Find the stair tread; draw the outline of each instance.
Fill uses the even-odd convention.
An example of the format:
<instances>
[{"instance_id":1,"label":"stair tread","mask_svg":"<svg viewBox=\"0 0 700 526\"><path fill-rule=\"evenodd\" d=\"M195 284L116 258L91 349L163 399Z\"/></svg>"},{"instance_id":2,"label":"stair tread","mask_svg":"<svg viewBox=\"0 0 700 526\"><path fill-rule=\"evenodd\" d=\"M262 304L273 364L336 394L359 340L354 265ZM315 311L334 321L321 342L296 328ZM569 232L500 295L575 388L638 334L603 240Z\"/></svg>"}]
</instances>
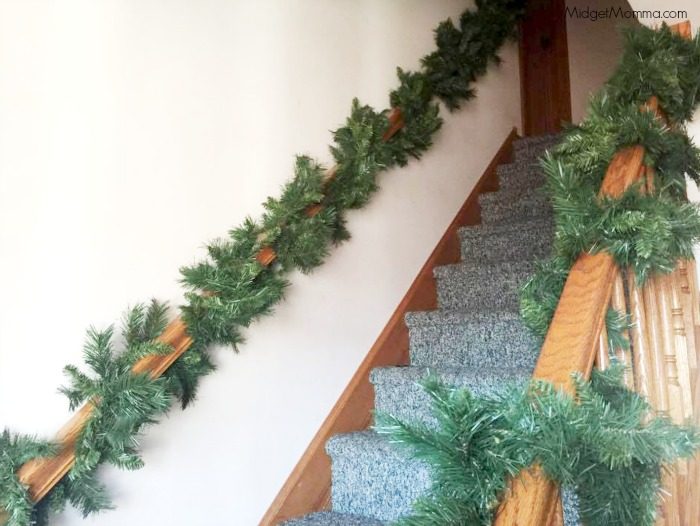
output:
<instances>
[{"instance_id":1,"label":"stair tread","mask_svg":"<svg viewBox=\"0 0 700 526\"><path fill-rule=\"evenodd\" d=\"M515 149L529 146L538 145L545 143L554 143L559 142L563 137L563 133L557 132L524 137L520 137L514 141L513 145Z\"/></svg>"},{"instance_id":2,"label":"stair tread","mask_svg":"<svg viewBox=\"0 0 700 526\"><path fill-rule=\"evenodd\" d=\"M552 217L538 217L534 218L524 218L519 221L504 223L470 225L458 228L458 234L463 238L474 238L484 236L497 236L525 230L535 230L540 231L544 228L553 228L554 225Z\"/></svg>"},{"instance_id":3,"label":"stair tread","mask_svg":"<svg viewBox=\"0 0 700 526\"><path fill-rule=\"evenodd\" d=\"M428 324L477 324L490 323L494 321L501 321L520 322L520 314L516 311L498 311L490 312L472 311L456 309L434 309L436 310L416 311L411 311L406 313L405 318L406 324L410 327L419 327Z\"/></svg>"},{"instance_id":4,"label":"stair tread","mask_svg":"<svg viewBox=\"0 0 700 526\"><path fill-rule=\"evenodd\" d=\"M333 512L318 512L299 518L284 522L281 526L382 526L384 523L378 520L353 514L345 514Z\"/></svg>"},{"instance_id":5,"label":"stair tread","mask_svg":"<svg viewBox=\"0 0 700 526\"><path fill-rule=\"evenodd\" d=\"M511 162L501 164L496 167L496 171L497 175L500 175L508 173L516 173L540 171L542 170L540 161L536 159L525 159L521 160L514 160Z\"/></svg>"},{"instance_id":6,"label":"stair tread","mask_svg":"<svg viewBox=\"0 0 700 526\"><path fill-rule=\"evenodd\" d=\"M410 513L415 500L427 494L431 486L431 472L427 462L413 458L407 450L391 443L387 438L372 431L359 431L357 432L335 435L326 443L326 450L332 459L333 480L332 489L332 499L333 511L358 514L385 521L392 521Z\"/></svg>"},{"instance_id":7,"label":"stair tread","mask_svg":"<svg viewBox=\"0 0 700 526\"><path fill-rule=\"evenodd\" d=\"M552 216L548 216L529 218L515 223L507 222L484 224L463 228L458 232L462 262L489 262L494 263L498 262L532 260L547 257L552 253L554 230Z\"/></svg>"},{"instance_id":8,"label":"stair tread","mask_svg":"<svg viewBox=\"0 0 700 526\"><path fill-rule=\"evenodd\" d=\"M503 366L527 368L532 371L538 355L540 341L523 324L516 305L510 310L473 311L438 309L434 311L420 311L406 314L406 324L409 330L409 352L412 365L426 366L479 368L485 366Z\"/></svg>"},{"instance_id":9,"label":"stair tread","mask_svg":"<svg viewBox=\"0 0 700 526\"><path fill-rule=\"evenodd\" d=\"M515 195L510 195L506 193L499 196L500 191L493 193L494 198L489 200L480 201L481 207L481 219L484 224L509 223L522 221L526 218L540 218L552 216L553 212L552 206L547 195L535 188L536 189L527 189L522 192Z\"/></svg>"},{"instance_id":10,"label":"stair tread","mask_svg":"<svg viewBox=\"0 0 700 526\"><path fill-rule=\"evenodd\" d=\"M505 190L520 188L542 188L546 181L545 175L538 161L530 162L519 161L511 164L499 166L496 171L499 182L499 190Z\"/></svg>"},{"instance_id":11,"label":"stair tread","mask_svg":"<svg viewBox=\"0 0 700 526\"><path fill-rule=\"evenodd\" d=\"M432 374L446 381L456 381L454 385L491 393L494 379L500 384L525 378L530 378L531 372L521 368L511 368L505 367L499 368L487 367L477 370L463 367L417 366L384 366L374 368L370 374L370 381L374 384L385 382L417 382L428 377Z\"/></svg>"},{"instance_id":12,"label":"stair tread","mask_svg":"<svg viewBox=\"0 0 700 526\"><path fill-rule=\"evenodd\" d=\"M499 368L486 366L475 368L453 367L396 366L375 368L369 376L375 391L375 411L393 416L403 421L415 422L434 427L438 422L433 413L433 407L430 397L421 386L420 382L432 376L436 377L450 386L468 389L473 395L492 397L503 393L513 385L524 385L531 376L532 369Z\"/></svg>"},{"instance_id":13,"label":"stair tread","mask_svg":"<svg viewBox=\"0 0 700 526\"><path fill-rule=\"evenodd\" d=\"M556 146L561 142L563 135L559 133L557 134L549 134L523 138L514 141L513 148L516 159L526 156L541 155L547 150Z\"/></svg>"},{"instance_id":14,"label":"stair tread","mask_svg":"<svg viewBox=\"0 0 700 526\"><path fill-rule=\"evenodd\" d=\"M518 291L535 269L535 261L508 261L482 262L477 260L472 262L465 262L437 267L434 270L439 307L454 310L458 309L491 312L497 310L517 311L519 307Z\"/></svg>"},{"instance_id":15,"label":"stair tread","mask_svg":"<svg viewBox=\"0 0 700 526\"><path fill-rule=\"evenodd\" d=\"M474 274L500 274L504 272L529 273L533 270L536 259L520 261L507 261L491 262L469 261L455 263L437 266L433 269L434 276L438 278L451 276L456 273L465 274L473 273Z\"/></svg>"},{"instance_id":16,"label":"stair tread","mask_svg":"<svg viewBox=\"0 0 700 526\"><path fill-rule=\"evenodd\" d=\"M544 189L540 186L535 187L521 188L502 188L494 192L490 192L479 195L479 204L483 207L507 203L511 203L514 201L547 199L547 195Z\"/></svg>"}]
</instances>

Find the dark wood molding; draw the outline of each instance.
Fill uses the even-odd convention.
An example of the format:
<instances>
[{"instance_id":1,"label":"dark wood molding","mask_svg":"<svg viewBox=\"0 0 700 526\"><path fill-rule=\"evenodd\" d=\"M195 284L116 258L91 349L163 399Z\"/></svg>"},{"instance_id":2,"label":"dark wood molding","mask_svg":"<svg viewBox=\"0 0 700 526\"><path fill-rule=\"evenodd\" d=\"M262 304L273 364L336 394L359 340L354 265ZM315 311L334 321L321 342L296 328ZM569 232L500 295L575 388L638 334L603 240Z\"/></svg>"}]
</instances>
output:
<instances>
[{"instance_id":1,"label":"dark wood molding","mask_svg":"<svg viewBox=\"0 0 700 526\"><path fill-rule=\"evenodd\" d=\"M496 167L512 160L512 145L517 136L515 127L508 135L422 268L380 335L328 416L261 521L260 526L274 526L290 518L325 509L330 506L331 464L324 448L326 442L332 435L365 429L371 424L371 412L374 405L374 392L369 380L369 372L376 367L386 365L400 365L408 363L409 336L404 321L405 312L436 309L437 305L433 268L440 265L458 262L460 258L460 246L457 232L460 226L479 224L480 220L479 193L498 190Z\"/></svg>"},{"instance_id":2,"label":"dark wood molding","mask_svg":"<svg viewBox=\"0 0 700 526\"><path fill-rule=\"evenodd\" d=\"M565 0L529 0L527 12L520 29L520 62L522 125L523 132L525 136L557 132L561 130L563 122L571 122L572 115L566 19Z\"/></svg>"}]
</instances>

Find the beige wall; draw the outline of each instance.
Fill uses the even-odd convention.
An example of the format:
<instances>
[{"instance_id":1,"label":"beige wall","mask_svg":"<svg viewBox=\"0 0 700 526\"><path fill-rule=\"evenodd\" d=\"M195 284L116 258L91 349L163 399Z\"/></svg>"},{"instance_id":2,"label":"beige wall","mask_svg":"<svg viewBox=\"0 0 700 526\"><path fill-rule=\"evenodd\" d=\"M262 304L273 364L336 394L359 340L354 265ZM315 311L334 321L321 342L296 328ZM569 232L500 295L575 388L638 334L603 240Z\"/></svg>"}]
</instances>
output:
<instances>
[{"instance_id":1,"label":"beige wall","mask_svg":"<svg viewBox=\"0 0 700 526\"><path fill-rule=\"evenodd\" d=\"M395 82L394 67L416 68L420 57L433 48L432 30L442 18L458 15L468 2L457 0L235 0L68 0L0 1L0 322L0 423L19 431L51 435L68 416L65 400L56 393L63 364L80 361L84 329L91 324L102 327L118 318L124 307L152 296L179 304L178 267L203 257L203 243L261 210L260 203L290 176L294 154L302 151L328 162L329 132L347 116L352 96L382 108ZM135 473L102 470L119 509L84 524L255 525L350 378L470 189L511 127L520 122L517 53L511 45L503 52L504 64L480 82L478 100L447 120L434 148L422 161L382 176L382 190L365 210L350 215L353 240L333 252L326 265L310 276L294 275L286 302L269 318L253 326L239 355L220 349L213 353L220 370L204 381L197 405L185 412L176 410L142 440L147 468ZM83 524L78 515L69 510L56 525Z\"/></svg>"},{"instance_id":2,"label":"beige wall","mask_svg":"<svg viewBox=\"0 0 700 526\"><path fill-rule=\"evenodd\" d=\"M580 122L585 115L590 96L599 90L613 72L620 58L623 44L620 31L621 27L636 22L615 18L591 20L567 15L566 19L570 68L572 115L573 122ZM629 4L624 0L567 0L566 5L569 13L575 13L574 9L582 10L588 8L593 11L608 8L630 9Z\"/></svg>"}]
</instances>

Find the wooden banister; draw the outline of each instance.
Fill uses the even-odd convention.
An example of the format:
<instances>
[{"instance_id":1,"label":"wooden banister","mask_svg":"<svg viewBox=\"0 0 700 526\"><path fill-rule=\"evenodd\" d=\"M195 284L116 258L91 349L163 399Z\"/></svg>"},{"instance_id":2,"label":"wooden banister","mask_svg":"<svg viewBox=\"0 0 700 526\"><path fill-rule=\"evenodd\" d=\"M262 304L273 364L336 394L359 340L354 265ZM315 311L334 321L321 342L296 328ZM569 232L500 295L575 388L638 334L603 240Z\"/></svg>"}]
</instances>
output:
<instances>
[{"instance_id":1,"label":"wooden banister","mask_svg":"<svg viewBox=\"0 0 700 526\"><path fill-rule=\"evenodd\" d=\"M91 401L81 407L61 429L57 436L56 441L60 446L60 452L55 456L35 459L23 465L18 472L18 476L21 482L27 486L31 497L35 502L41 500L60 480L73 466L75 459L75 445L82 430L92 414L94 405ZM153 379L160 376L192 345L192 338L188 335L185 323L179 318L171 322L157 340L173 348L172 352L163 356L148 356L143 358L135 364L132 370L135 374L149 373Z\"/></svg>"},{"instance_id":2,"label":"wooden banister","mask_svg":"<svg viewBox=\"0 0 700 526\"><path fill-rule=\"evenodd\" d=\"M575 394L571 374L577 372L587 379L590 375L599 345L599 338L604 327L605 314L611 302L613 290L620 277L615 261L610 254L603 252L595 254L582 254L573 266L566 282L534 371L533 378L550 382L566 393ZM533 466L511 481L508 491L497 512L494 526L549 526L554 522L552 515L559 499L557 486L547 478L539 466ZM606 197L618 197L648 173L643 164L645 152L642 146L637 145L623 149L614 156L606 172L599 195ZM665 118L660 112L658 98L652 97L642 109L654 112L658 118ZM672 27L675 32L687 38L691 36L689 21Z\"/></svg>"},{"instance_id":3,"label":"wooden banister","mask_svg":"<svg viewBox=\"0 0 700 526\"><path fill-rule=\"evenodd\" d=\"M602 252L595 254L583 254L572 267L553 318L533 374L534 379L550 382L570 394L574 393L571 374L579 371L585 378L590 375L600 334L617 276L617 267L612 255ZM553 510L557 505L558 487L547 478L538 466L525 471L512 481L507 495L497 513L495 526L542 526L551 524ZM621 150L613 159L606 173L601 193L610 197L618 196L638 180L641 172L645 150L639 145Z\"/></svg>"},{"instance_id":4,"label":"wooden banister","mask_svg":"<svg viewBox=\"0 0 700 526\"><path fill-rule=\"evenodd\" d=\"M91 417L95 402L91 401L83 405L60 430L54 441L60 446L57 456L37 458L25 463L17 472L20 482L26 486L33 501L37 502L46 496L51 489L68 473L75 461L75 445L85 425ZM158 378L181 356L190 348L192 341L184 321L178 317L169 324L157 341L171 346L173 350L169 354L147 356L139 360L131 369L134 374L149 373L152 378ZM406 125L400 108L393 108L388 115L388 127L382 138L384 142L388 141ZM262 266L269 266L276 260L277 255L271 246L263 246L255 257ZM326 171L324 182L328 183L335 177L337 166ZM321 210L320 205L311 205L306 212L306 216L313 216ZM6 519L0 511L0 524L4 524Z\"/></svg>"}]
</instances>

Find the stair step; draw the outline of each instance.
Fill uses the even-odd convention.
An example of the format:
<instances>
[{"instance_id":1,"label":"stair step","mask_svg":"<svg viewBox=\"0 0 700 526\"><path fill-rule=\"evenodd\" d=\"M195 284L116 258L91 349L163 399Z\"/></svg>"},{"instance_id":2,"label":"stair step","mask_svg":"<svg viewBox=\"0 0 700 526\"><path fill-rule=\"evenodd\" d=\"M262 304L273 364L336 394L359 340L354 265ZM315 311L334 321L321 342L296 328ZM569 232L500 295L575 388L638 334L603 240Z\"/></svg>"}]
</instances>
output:
<instances>
[{"instance_id":1,"label":"stair step","mask_svg":"<svg viewBox=\"0 0 700 526\"><path fill-rule=\"evenodd\" d=\"M565 135L559 131L555 133L547 133L538 135L521 137L517 138L513 143L514 148L516 151L524 148L536 147L543 144L549 144L561 141Z\"/></svg>"},{"instance_id":2,"label":"stair step","mask_svg":"<svg viewBox=\"0 0 700 526\"><path fill-rule=\"evenodd\" d=\"M343 514L332 512L318 512L301 518L295 519L282 523L282 526L383 526L384 523L375 519L354 515Z\"/></svg>"},{"instance_id":3,"label":"stair step","mask_svg":"<svg viewBox=\"0 0 700 526\"><path fill-rule=\"evenodd\" d=\"M531 188L527 189L505 190L488 193L479 195L479 202L481 209L481 219L483 224L513 223L532 218L547 218L552 216L553 212L549 198L541 188Z\"/></svg>"},{"instance_id":4,"label":"stair step","mask_svg":"<svg viewBox=\"0 0 700 526\"><path fill-rule=\"evenodd\" d=\"M496 368L485 366L472 369L440 367L433 368L412 366L386 367L375 368L370 375L370 380L374 386L375 394L375 410L396 417L405 422L417 422L431 426L437 426L437 421L433 414L430 398L418 383L433 374L450 386L467 388L476 396L494 396L503 393L509 386L526 384L531 377L531 369L507 369L501 366Z\"/></svg>"},{"instance_id":5,"label":"stair step","mask_svg":"<svg viewBox=\"0 0 700 526\"><path fill-rule=\"evenodd\" d=\"M525 160L533 160L543 155L545 151L554 147L563 140L563 134L550 134L538 136L522 138L514 142L513 147L514 154L516 161Z\"/></svg>"},{"instance_id":6,"label":"stair step","mask_svg":"<svg viewBox=\"0 0 700 526\"><path fill-rule=\"evenodd\" d=\"M527 220L519 223L504 223L492 225L481 225L464 227L459 230L459 235L461 243L461 256L463 262L509 261L527 259L527 260L544 258L551 254L554 224L551 217L545 217Z\"/></svg>"},{"instance_id":7,"label":"stair step","mask_svg":"<svg viewBox=\"0 0 700 526\"><path fill-rule=\"evenodd\" d=\"M497 167L496 171L499 181L499 188L503 190L516 189L538 188L544 185L545 181L545 177L544 172L538 161L532 162L517 162L501 165Z\"/></svg>"},{"instance_id":8,"label":"stair step","mask_svg":"<svg viewBox=\"0 0 700 526\"><path fill-rule=\"evenodd\" d=\"M462 310L478 312L508 311L517 312L519 308L519 287L531 276L535 269L535 261L509 261L503 262L481 264L467 263L439 266L434 269L434 275L436 279L438 302L440 308L450 310Z\"/></svg>"},{"instance_id":9,"label":"stair step","mask_svg":"<svg viewBox=\"0 0 700 526\"><path fill-rule=\"evenodd\" d=\"M423 461L411 458L407 450L392 444L385 438L372 431L358 432L333 436L326 445L326 450L332 459L332 507L335 512L361 515L384 521L392 521L411 513L413 503L419 498L427 494L431 486L431 474L429 466Z\"/></svg>"},{"instance_id":10,"label":"stair step","mask_svg":"<svg viewBox=\"0 0 700 526\"><path fill-rule=\"evenodd\" d=\"M515 153L513 158L514 162L526 162L530 163L535 162L539 162L545 155L547 151L551 151L559 142L553 142L551 143L527 149L523 149L520 153Z\"/></svg>"},{"instance_id":11,"label":"stair step","mask_svg":"<svg viewBox=\"0 0 700 526\"><path fill-rule=\"evenodd\" d=\"M476 368L481 367L511 367L532 370L539 354L540 341L525 328L517 312L501 312L479 313L460 311L441 310L410 312L405 315L405 322L409 329L410 353L411 364L419 366Z\"/></svg>"}]
</instances>

